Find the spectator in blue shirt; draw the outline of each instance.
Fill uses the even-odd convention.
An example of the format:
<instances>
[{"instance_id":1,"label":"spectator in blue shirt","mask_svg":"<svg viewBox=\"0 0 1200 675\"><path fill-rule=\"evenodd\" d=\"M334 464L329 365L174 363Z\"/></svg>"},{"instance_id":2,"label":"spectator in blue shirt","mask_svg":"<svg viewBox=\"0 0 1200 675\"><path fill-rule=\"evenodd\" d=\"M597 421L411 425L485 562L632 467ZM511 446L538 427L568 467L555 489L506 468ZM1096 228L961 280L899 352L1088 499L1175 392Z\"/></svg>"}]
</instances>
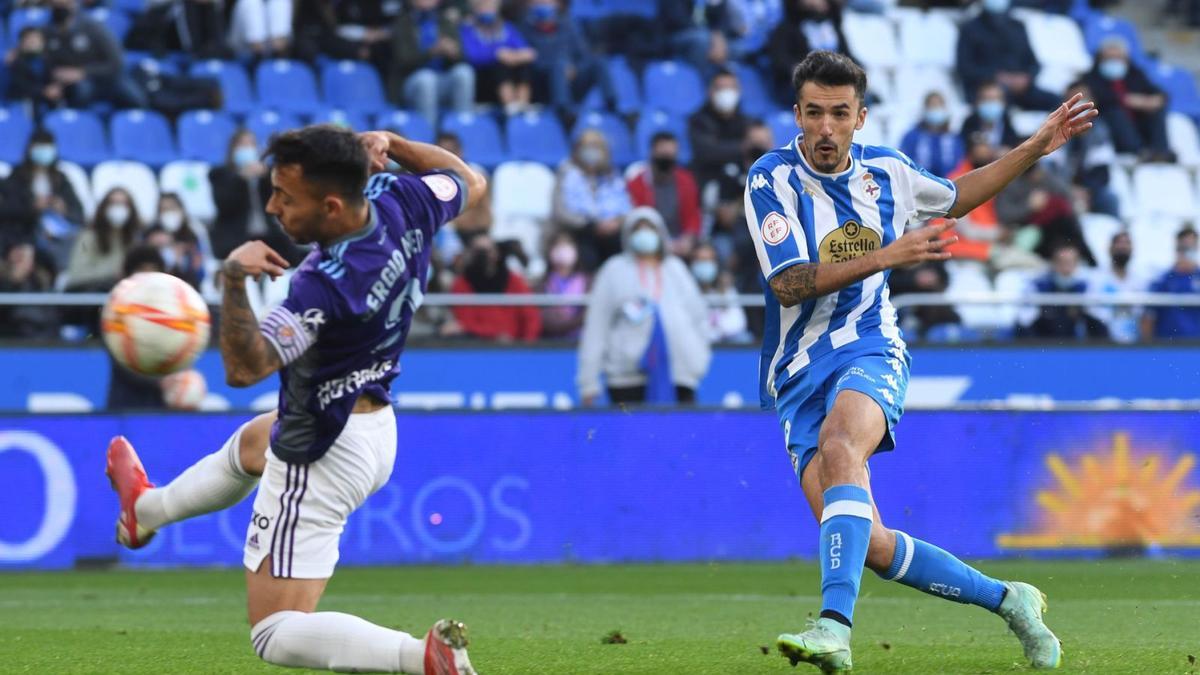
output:
<instances>
[{"instance_id":1,"label":"spectator in blue shirt","mask_svg":"<svg viewBox=\"0 0 1200 675\"><path fill-rule=\"evenodd\" d=\"M659 0L658 12L659 26L663 33L662 39L670 51L670 56L680 58L688 62L700 72L706 80L719 70L727 66L730 56L729 43L744 31L744 26L738 26L731 0L707 0L700 2L693 0Z\"/></svg>"},{"instance_id":2,"label":"spectator in blue shirt","mask_svg":"<svg viewBox=\"0 0 1200 675\"><path fill-rule=\"evenodd\" d=\"M401 13L392 28L392 48L389 86L391 95L421 113L433 127L437 127L439 108L446 103L456 112L470 112L475 100L475 73L471 66L463 62L463 54L460 30L453 10L440 7L442 0L411 0L409 12Z\"/></svg>"},{"instance_id":3,"label":"spectator in blue shirt","mask_svg":"<svg viewBox=\"0 0 1200 675\"><path fill-rule=\"evenodd\" d=\"M1028 337L1077 339L1107 339L1109 335L1107 326L1088 312L1086 307L1078 305L1042 305L1033 323L1020 333ZM1060 293L1085 295L1088 290L1088 281L1079 273L1080 251L1072 244L1061 244L1053 251L1050 272L1032 281L1033 291L1037 293Z\"/></svg>"},{"instance_id":4,"label":"spectator in blue shirt","mask_svg":"<svg viewBox=\"0 0 1200 675\"><path fill-rule=\"evenodd\" d=\"M916 126L906 133L901 142L900 149L918 165L935 175L945 177L961 162L964 155L964 148L962 138L950 128L950 114L942 94L936 91L926 94L922 119Z\"/></svg>"},{"instance_id":5,"label":"spectator in blue shirt","mask_svg":"<svg viewBox=\"0 0 1200 675\"><path fill-rule=\"evenodd\" d=\"M1039 67L1023 24L1009 14L1010 0L983 0L981 13L961 25L957 49L957 69L967 95L974 93L983 82L996 81L1006 90L1008 100L1021 107L1042 110L1052 110L1061 103L1057 95L1037 88L1034 83Z\"/></svg>"},{"instance_id":6,"label":"spectator in blue shirt","mask_svg":"<svg viewBox=\"0 0 1200 675\"><path fill-rule=\"evenodd\" d=\"M964 121L959 133L965 144L979 133L993 146L1012 148L1019 144L1020 139L1013 128L1009 114L1004 89L995 82L987 82L979 86L975 99L974 110Z\"/></svg>"},{"instance_id":7,"label":"spectator in blue shirt","mask_svg":"<svg viewBox=\"0 0 1200 675\"><path fill-rule=\"evenodd\" d=\"M531 97L531 67L537 56L536 51L530 47L516 27L499 16L500 0L472 0L472 13L464 22L461 29L463 50L466 60L475 68L480 100L499 102L509 114L528 107Z\"/></svg>"},{"instance_id":8,"label":"spectator in blue shirt","mask_svg":"<svg viewBox=\"0 0 1200 675\"><path fill-rule=\"evenodd\" d=\"M1176 237L1177 260L1175 265L1150 286L1150 291L1155 293L1200 294L1200 255L1196 230L1189 226L1181 230ZM1170 340L1177 339L1200 339L1200 306L1185 307L1160 307L1148 308L1143 321L1143 335L1148 339Z\"/></svg>"},{"instance_id":9,"label":"spectator in blue shirt","mask_svg":"<svg viewBox=\"0 0 1200 675\"><path fill-rule=\"evenodd\" d=\"M552 107L559 113L574 114L578 104L593 86L600 85L608 109L616 108L616 92L609 72L602 62L591 53L586 42L572 19L562 14L558 0L532 0L521 27L522 33L538 57L533 66L536 86L545 96Z\"/></svg>"}]
</instances>

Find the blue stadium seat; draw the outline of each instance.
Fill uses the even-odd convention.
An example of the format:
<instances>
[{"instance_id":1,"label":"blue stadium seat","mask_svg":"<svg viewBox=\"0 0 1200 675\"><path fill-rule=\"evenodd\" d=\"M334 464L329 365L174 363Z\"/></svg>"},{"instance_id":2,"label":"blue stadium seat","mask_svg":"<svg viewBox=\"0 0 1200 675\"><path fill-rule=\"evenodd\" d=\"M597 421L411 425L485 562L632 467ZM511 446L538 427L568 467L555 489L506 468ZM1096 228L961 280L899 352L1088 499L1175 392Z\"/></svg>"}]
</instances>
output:
<instances>
[{"instance_id":1,"label":"blue stadium seat","mask_svg":"<svg viewBox=\"0 0 1200 675\"><path fill-rule=\"evenodd\" d=\"M925 336L926 341L932 343L965 343L978 342L982 340L982 336L979 331L968 327L956 324L939 324L929 328Z\"/></svg>"},{"instance_id":2,"label":"blue stadium seat","mask_svg":"<svg viewBox=\"0 0 1200 675\"><path fill-rule=\"evenodd\" d=\"M559 120L554 115L531 111L521 114L510 116L505 124L509 149L509 159L537 162L554 167L570 153L566 137Z\"/></svg>"},{"instance_id":3,"label":"blue stadium seat","mask_svg":"<svg viewBox=\"0 0 1200 675\"><path fill-rule=\"evenodd\" d=\"M369 115L381 112L388 107L379 75L371 64L357 61L344 60L326 64L321 70L322 86L324 101L328 106Z\"/></svg>"},{"instance_id":4,"label":"blue stadium seat","mask_svg":"<svg viewBox=\"0 0 1200 675\"><path fill-rule=\"evenodd\" d=\"M125 37L132 25L132 20L129 15L122 11L101 6L87 11L88 16L94 20L103 24L111 31L119 43L123 42Z\"/></svg>"},{"instance_id":5,"label":"blue stadium seat","mask_svg":"<svg viewBox=\"0 0 1200 675\"><path fill-rule=\"evenodd\" d=\"M20 163L24 159L25 147L33 127L32 122L23 109L17 105L10 107L0 107L0 161L13 165Z\"/></svg>"},{"instance_id":6,"label":"blue stadium seat","mask_svg":"<svg viewBox=\"0 0 1200 675\"><path fill-rule=\"evenodd\" d=\"M179 75L181 71L178 65L175 61L167 59L159 59L149 53L141 52L127 52L125 61L127 70L132 72L140 68L153 74Z\"/></svg>"},{"instance_id":7,"label":"blue stadium seat","mask_svg":"<svg viewBox=\"0 0 1200 675\"><path fill-rule=\"evenodd\" d=\"M261 150L265 150L269 138L276 133L299 127L301 124L295 116L288 114L282 114L272 110L256 110L245 117L245 127L253 132L257 138Z\"/></svg>"},{"instance_id":8,"label":"blue stadium seat","mask_svg":"<svg viewBox=\"0 0 1200 675\"><path fill-rule=\"evenodd\" d=\"M1124 38L1130 48L1130 54L1135 61L1140 61L1144 56L1144 52L1138 36L1136 27L1126 19L1102 14L1094 14L1082 24L1082 28L1087 49L1090 53L1095 54L1099 49L1101 42L1106 38L1114 35Z\"/></svg>"},{"instance_id":9,"label":"blue stadium seat","mask_svg":"<svg viewBox=\"0 0 1200 675\"><path fill-rule=\"evenodd\" d=\"M451 132L457 135L461 141L466 160L480 164L489 169L493 168L508 158L505 149L500 129L495 120L490 116L464 112L446 114L441 123L441 130Z\"/></svg>"},{"instance_id":10,"label":"blue stadium seat","mask_svg":"<svg viewBox=\"0 0 1200 675\"><path fill-rule=\"evenodd\" d=\"M178 159L174 138L169 122L160 113L150 110L124 110L114 114L110 121L110 125L113 153L116 159L141 162L157 169L169 162Z\"/></svg>"},{"instance_id":11,"label":"blue stadium seat","mask_svg":"<svg viewBox=\"0 0 1200 675\"><path fill-rule=\"evenodd\" d=\"M407 138L421 142L433 142L435 138L434 130L423 116L414 112L402 110L392 110L377 115L374 120L374 128L393 131Z\"/></svg>"},{"instance_id":12,"label":"blue stadium seat","mask_svg":"<svg viewBox=\"0 0 1200 675\"><path fill-rule=\"evenodd\" d=\"M671 131L679 140L680 145L679 160L683 165L691 161L691 148L687 130L686 119L679 115L673 115L663 111L655 111L641 116L638 122L636 130L636 148L639 158L645 158L649 156L650 144L653 135L660 130Z\"/></svg>"},{"instance_id":13,"label":"blue stadium seat","mask_svg":"<svg viewBox=\"0 0 1200 675\"><path fill-rule=\"evenodd\" d=\"M132 14L139 14L146 10L146 0L112 0L112 4L116 8Z\"/></svg>"},{"instance_id":14,"label":"blue stadium seat","mask_svg":"<svg viewBox=\"0 0 1200 675\"><path fill-rule=\"evenodd\" d=\"M697 71L690 65L680 61L658 61L648 65L643 75L643 90L645 94L645 107L682 115L690 114L702 106L706 97L706 89Z\"/></svg>"},{"instance_id":15,"label":"blue stadium seat","mask_svg":"<svg viewBox=\"0 0 1200 675\"><path fill-rule=\"evenodd\" d=\"M795 116L794 111L788 110L782 110L765 116L765 120L772 130L776 147L785 145L795 138L799 131L795 121Z\"/></svg>"},{"instance_id":16,"label":"blue stadium seat","mask_svg":"<svg viewBox=\"0 0 1200 675\"><path fill-rule=\"evenodd\" d=\"M607 65L616 91L616 113L627 114L639 112L642 108L642 98L640 86L637 77L624 58L619 56L610 58ZM602 110L606 108L605 102L599 87L593 87L586 96L582 104L585 110Z\"/></svg>"},{"instance_id":17,"label":"blue stadium seat","mask_svg":"<svg viewBox=\"0 0 1200 675\"><path fill-rule=\"evenodd\" d=\"M732 69L738 78L741 90L741 108L744 113L753 117L764 118L774 110L776 104L772 100L765 82L757 69L744 64L733 64Z\"/></svg>"},{"instance_id":18,"label":"blue stadium seat","mask_svg":"<svg viewBox=\"0 0 1200 675\"><path fill-rule=\"evenodd\" d=\"M1194 77L1189 70L1170 64L1160 62L1146 67L1146 75L1157 85L1164 90L1168 98L1169 109L1185 114L1200 122L1200 97Z\"/></svg>"},{"instance_id":19,"label":"blue stadium seat","mask_svg":"<svg viewBox=\"0 0 1200 675\"><path fill-rule=\"evenodd\" d=\"M608 4L611 8L610 12L613 14L635 16L650 19L657 19L658 3L644 0L608 0Z\"/></svg>"},{"instance_id":20,"label":"blue stadium seat","mask_svg":"<svg viewBox=\"0 0 1200 675\"><path fill-rule=\"evenodd\" d=\"M623 167L632 163L638 159L629 129L623 120L613 114L594 111L582 115L578 118L571 134L572 141L577 139L582 132L588 129L597 129L604 133L608 139L614 164Z\"/></svg>"},{"instance_id":21,"label":"blue stadium seat","mask_svg":"<svg viewBox=\"0 0 1200 675\"><path fill-rule=\"evenodd\" d=\"M61 158L87 167L91 167L110 158L112 154L107 141L107 134L100 118L92 112L70 109L59 109L48 113L43 121L44 126L54 134Z\"/></svg>"},{"instance_id":22,"label":"blue stadium seat","mask_svg":"<svg viewBox=\"0 0 1200 675\"><path fill-rule=\"evenodd\" d=\"M247 114L255 108L255 99L249 77L241 64L235 61L224 61L214 59L197 62L192 65L189 72L190 76L216 78L220 83L224 102L223 109L237 115Z\"/></svg>"},{"instance_id":23,"label":"blue stadium seat","mask_svg":"<svg viewBox=\"0 0 1200 675\"><path fill-rule=\"evenodd\" d=\"M49 10L44 7L23 7L14 9L8 18L8 44L15 47L20 31L27 26L43 26L48 24L50 16Z\"/></svg>"},{"instance_id":24,"label":"blue stadium seat","mask_svg":"<svg viewBox=\"0 0 1200 675\"><path fill-rule=\"evenodd\" d=\"M273 109L283 113L289 113L299 115L312 115L321 107L315 78L309 67L301 61L282 59L262 61L256 69L255 76L259 107Z\"/></svg>"},{"instance_id":25,"label":"blue stadium seat","mask_svg":"<svg viewBox=\"0 0 1200 675\"><path fill-rule=\"evenodd\" d=\"M575 19L581 21L587 21L605 18L613 14L613 0L574 0L570 4L570 15Z\"/></svg>"},{"instance_id":26,"label":"blue stadium seat","mask_svg":"<svg viewBox=\"0 0 1200 675\"><path fill-rule=\"evenodd\" d=\"M318 111L311 119L314 124L327 123L334 124L348 128L355 131L368 131L370 126L367 116L361 112L329 107Z\"/></svg>"},{"instance_id":27,"label":"blue stadium seat","mask_svg":"<svg viewBox=\"0 0 1200 675\"><path fill-rule=\"evenodd\" d=\"M177 132L181 158L185 160L196 160L215 165L225 163L229 140L238 128L230 114L218 111L195 110L186 112L179 117Z\"/></svg>"}]
</instances>

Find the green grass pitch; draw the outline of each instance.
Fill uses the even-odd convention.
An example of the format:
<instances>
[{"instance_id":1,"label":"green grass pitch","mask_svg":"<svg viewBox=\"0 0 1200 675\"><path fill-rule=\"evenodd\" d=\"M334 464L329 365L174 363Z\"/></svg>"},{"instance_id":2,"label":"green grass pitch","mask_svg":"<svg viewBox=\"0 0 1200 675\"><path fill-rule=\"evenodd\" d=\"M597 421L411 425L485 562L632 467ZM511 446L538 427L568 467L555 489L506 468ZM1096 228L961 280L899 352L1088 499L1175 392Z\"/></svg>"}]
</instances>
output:
<instances>
[{"instance_id":1,"label":"green grass pitch","mask_svg":"<svg viewBox=\"0 0 1200 675\"><path fill-rule=\"evenodd\" d=\"M459 617L471 625L471 658L484 675L540 673L752 674L817 672L805 664L794 670L772 648L776 633L798 629L818 607L816 566L800 564L621 565L617 566L343 568L332 581L321 608L348 612L420 635L439 616ZM6 673L226 673L285 672L257 661L249 645L241 573L235 570L0 573L0 670ZM1091 562L997 562L980 565L989 574L1032 582L1050 595L1049 623L1065 644L1065 673L1200 673L1200 589L1200 561L1143 560ZM945 602L866 574L854 638L855 671L869 673L996 673L1026 670L1018 645L999 619L979 609ZM602 644L602 637L618 629L627 644Z\"/></svg>"}]
</instances>

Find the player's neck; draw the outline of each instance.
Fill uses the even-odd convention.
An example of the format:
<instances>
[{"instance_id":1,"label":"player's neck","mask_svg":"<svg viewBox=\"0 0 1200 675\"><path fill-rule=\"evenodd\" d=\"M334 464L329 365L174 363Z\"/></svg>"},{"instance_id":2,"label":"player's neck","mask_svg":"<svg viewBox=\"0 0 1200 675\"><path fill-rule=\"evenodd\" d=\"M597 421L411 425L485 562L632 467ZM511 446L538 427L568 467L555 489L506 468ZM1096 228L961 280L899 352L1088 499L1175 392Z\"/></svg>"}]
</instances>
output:
<instances>
[{"instance_id":1,"label":"player's neck","mask_svg":"<svg viewBox=\"0 0 1200 675\"><path fill-rule=\"evenodd\" d=\"M330 230L324 241L318 242L322 249L354 237L362 233L371 226L371 213L369 203L364 201L363 206L347 210L344 217L330 223Z\"/></svg>"}]
</instances>

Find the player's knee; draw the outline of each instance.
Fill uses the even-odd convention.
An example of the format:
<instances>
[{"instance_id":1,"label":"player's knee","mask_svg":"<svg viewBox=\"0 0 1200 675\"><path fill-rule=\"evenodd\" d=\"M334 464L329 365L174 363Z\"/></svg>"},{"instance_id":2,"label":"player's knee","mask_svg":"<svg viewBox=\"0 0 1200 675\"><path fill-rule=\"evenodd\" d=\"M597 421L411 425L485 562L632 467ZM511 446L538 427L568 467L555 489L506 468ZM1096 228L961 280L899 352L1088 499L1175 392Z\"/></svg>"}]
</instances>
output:
<instances>
[{"instance_id":1,"label":"player's knee","mask_svg":"<svg viewBox=\"0 0 1200 675\"><path fill-rule=\"evenodd\" d=\"M276 635L284 622L293 616L303 614L302 612L287 610L283 610L269 615L252 626L250 633L251 642L257 656L263 660L276 665L292 665L287 653L286 646L281 644L284 640L276 639Z\"/></svg>"},{"instance_id":2,"label":"player's knee","mask_svg":"<svg viewBox=\"0 0 1200 675\"><path fill-rule=\"evenodd\" d=\"M862 469L863 463L859 450L855 447L849 434L834 432L828 434L822 440L819 447L819 454L821 458L820 468L826 483L830 480L839 480L856 471Z\"/></svg>"}]
</instances>

